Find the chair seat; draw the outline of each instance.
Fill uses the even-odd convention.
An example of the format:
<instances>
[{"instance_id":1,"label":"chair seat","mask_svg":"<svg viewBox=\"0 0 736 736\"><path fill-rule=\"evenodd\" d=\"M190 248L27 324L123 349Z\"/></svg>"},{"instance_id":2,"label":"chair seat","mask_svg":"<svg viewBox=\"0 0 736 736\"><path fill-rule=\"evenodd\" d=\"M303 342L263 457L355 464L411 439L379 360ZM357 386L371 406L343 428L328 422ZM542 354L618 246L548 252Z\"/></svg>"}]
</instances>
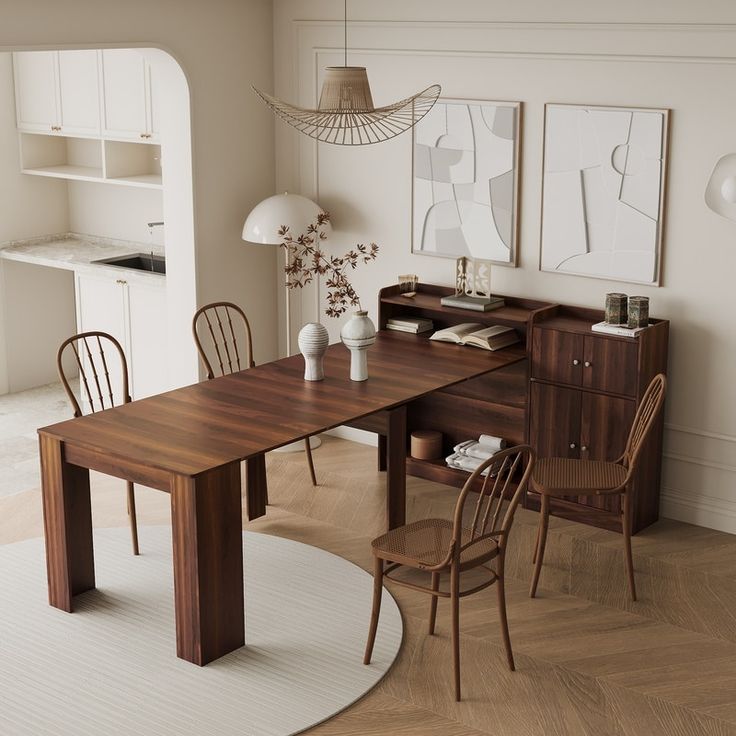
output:
<instances>
[{"instance_id":1,"label":"chair seat","mask_svg":"<svg viewBox=\"0 0 736 736\"><path fill-rule=\"evenodd\" d=\"M627 473L626 468L621 464L609 462L581 460L564 458L542 458L537 461L532 474L532 484L535 490L546 493L557 493L561 495L573 495L582 491L601 492L610 491L618 488L624 483Z\"/></svg>"},{"instance_id":2,"label":"chair seat","mask_svg":"<svg viewBox=\"0 0 736 736\"><path fill-rule=\"evenodd\" d=\"M446 558L452 540L453 522L442 519L424 519L392 530L372 541L373 550L380 557L405 564L414 564L418 567L429 567L438 565ZM486 538L461 553L460 561L462 566L469 567L476 561L485 561L498 555L498 542L492 538ZM463 530L461 544L466 544L471 541L471 530Z\"/></svg>"}]
</instances>

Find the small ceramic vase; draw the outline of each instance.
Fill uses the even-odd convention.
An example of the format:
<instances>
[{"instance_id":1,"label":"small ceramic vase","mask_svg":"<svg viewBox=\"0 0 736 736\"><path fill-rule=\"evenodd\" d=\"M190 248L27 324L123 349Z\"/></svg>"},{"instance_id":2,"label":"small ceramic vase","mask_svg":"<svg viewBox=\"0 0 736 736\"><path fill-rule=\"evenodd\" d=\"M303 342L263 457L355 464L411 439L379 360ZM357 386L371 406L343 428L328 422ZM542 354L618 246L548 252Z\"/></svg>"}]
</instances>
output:
<instances>
[{"instance_id":1,"label":"small ceramic vase","mask_svg":"<svg viewBox=\"0 0 736 736\"><path fill-rule=\"evenodd\" d=\"M354 381L364 381L368 379L367 350L375 341L376 330L366 311L357 311L341 330L341 337L343 342L350 351L351 356L350 373L350 379Z\"/></svg>"},{"instance_id":2,"label":"small ceramic vase","mask_svg":"<svg viewBox=\"0 0 736 736\"><path fill-rule=\"evenodd\" d=\"M329 335L327 330L321 323L307 323L300 331L298 337L298 344L305 361L304 381L319 381L324 379L324 372L323 359L329 343Z\"/></svg>"}]
</instances>

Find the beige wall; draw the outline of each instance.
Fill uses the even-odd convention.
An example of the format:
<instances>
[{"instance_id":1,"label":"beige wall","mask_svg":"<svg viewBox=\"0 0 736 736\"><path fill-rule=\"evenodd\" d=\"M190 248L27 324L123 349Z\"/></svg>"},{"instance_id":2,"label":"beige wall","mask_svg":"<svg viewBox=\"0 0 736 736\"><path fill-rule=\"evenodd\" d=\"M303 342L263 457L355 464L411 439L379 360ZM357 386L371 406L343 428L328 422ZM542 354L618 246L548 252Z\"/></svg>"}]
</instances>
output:
<instances>
[{"instance_id":1,"label":"beige wall","mask_svg":"<svg viewBox=\"0 0 736 736\"><path fill-rule=\"evenodd\" d=\"M368 66L376 105L398 100L436 82L442 84L444 96L523 101L520 268L496 268L493 286L496 292L599 307L607 291L620 290L651 296L653 315L672 320L665 465L662 512L667 515L736 532L736 383L733 379L736 356L733 277L736 272L736 225L710 212L703 202L704 187L717 158L736 149L733 133L736 103L731 93L736 65L736 26L702 24L736 22L736 5L724 2L665 2L598 4L568 0L552 3L526 0L518 3L355 0L349 4L355 21L350 27L351 63ZM672 108L663 286L655 288L538 272L543 106L548 101ZM408 134L385 144L354 149L314 144L279 122L277 129L277 185L313 196L332 212L335 231L329 246L340 250L355 242L374 240L382 245L380 260L356 274L357 289L375 316L377 288L395 281L397 273L416 272L423 281L450 284L453 278L450 260L411 255L411 138ZM293 0L275 0L276 93L306 106L315 104L321 68L341 62L342 28L337 3L320 0L307 4ZM305 294L296 323L314 318L313 295ZM340 324L326 319L334 340Z\"/></svg>"},{"instance_id":2,"label":"beige wall","mask_svg":"<svg viewBox=\"0 0 736 736\"><path fill-rule=\"evenodd\" d=\"M194 209L197 262L197 302L226 298L236 300L245 306L254 326L258 361L268 359L276 354L276 336L273 331L275 255L272 250L245 246L240 239L243 219L251 207L273 192L273 121L248 88L251 82L267 88L272 87L272 17L270 0L216 0L206 3L195 0L130 0L124 3L100 3L95 0L72 0L68 2L3 0L0 30L0 49L47 47L103 47L108 45L162 47L180 63L190 86L194 189Z\"/></svg>"}]
</instances>

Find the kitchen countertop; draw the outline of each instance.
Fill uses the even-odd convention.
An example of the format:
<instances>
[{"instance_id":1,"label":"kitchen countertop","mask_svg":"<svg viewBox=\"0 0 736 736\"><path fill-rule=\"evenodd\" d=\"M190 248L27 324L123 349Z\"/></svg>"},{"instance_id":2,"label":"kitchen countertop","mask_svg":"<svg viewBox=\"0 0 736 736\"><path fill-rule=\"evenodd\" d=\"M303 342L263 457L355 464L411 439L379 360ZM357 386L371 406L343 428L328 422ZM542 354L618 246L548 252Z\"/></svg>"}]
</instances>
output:
<instances>
[{"instance_id":1,"label":"kitchen countertop","mask_svg":"<svg viewBox=\"0 0 736 736\"><path fill-rule=\"evenodd\" d=\"M140 270L95 263L92 261L154 251L154 255L164 255L164 249L158 245L147 244L102 238L72 233L66 233L19 241L12 241L0 244L0 259L22 262L83 273L103 275L120 278L124 275L125 279L150 283L160 283L165 275Z\"/></svg>"}]
</instances>

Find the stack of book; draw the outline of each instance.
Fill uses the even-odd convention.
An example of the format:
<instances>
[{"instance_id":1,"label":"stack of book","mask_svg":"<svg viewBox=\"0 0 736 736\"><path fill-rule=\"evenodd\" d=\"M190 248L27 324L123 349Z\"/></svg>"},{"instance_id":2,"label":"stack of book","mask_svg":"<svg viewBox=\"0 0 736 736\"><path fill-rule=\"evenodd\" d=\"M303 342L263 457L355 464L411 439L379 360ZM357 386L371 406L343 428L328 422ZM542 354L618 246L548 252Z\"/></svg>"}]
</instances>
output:
<instances>
[{"instance_id":1,"label":"stack of book","mask_svg":"<svg viewBox=\"0 0 736 736\"><path fill-rule=\"evenodd\" d=\"M593 325L592 324L591 331L614 335L633 338L638 336L638 334L647 328L646 326L630 328L625 325L615 325L604 322L600 322Z\"/></svg>"},{"instance_id":2,"label":"stack of book","mask_svg":"<svg viewBox=\"0 0 736 736\"><path fill-rule=\"evenodd\" d=\"M487 297L480 297L463 294L457 294L446 296L441 298L440 302L442 306L446 306L475 311L489 311L503 307L505 304L504 298L491 296Z\"/></svg>"},{"instance_id":3,"label":"stack of book","mask_svg":"<svg viewBox=\"0 0 736 736\"><path fill-rule=\"evenodd\" d=\"M423 333L434 329L434 325L432 320L423 318L405 317L389 318L386 325L386 329L391 330L416 334Z\"/></svg>"}]
</instances>

